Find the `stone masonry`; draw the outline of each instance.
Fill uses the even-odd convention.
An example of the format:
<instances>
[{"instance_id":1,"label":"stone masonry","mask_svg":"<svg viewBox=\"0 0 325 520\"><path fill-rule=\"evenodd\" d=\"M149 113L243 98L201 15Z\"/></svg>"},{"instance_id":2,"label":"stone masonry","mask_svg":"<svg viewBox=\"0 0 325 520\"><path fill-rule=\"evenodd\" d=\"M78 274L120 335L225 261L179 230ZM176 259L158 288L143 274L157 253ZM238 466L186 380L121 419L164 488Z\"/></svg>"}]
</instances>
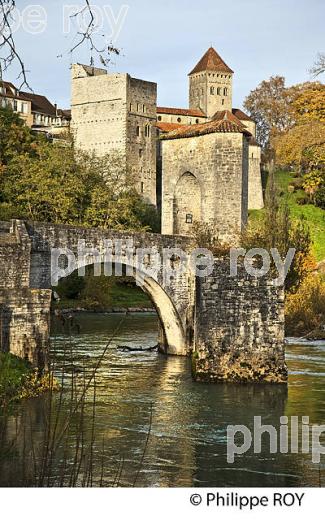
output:
<instances>
[{"instance_id":1,"label":"stone masonry","mask_svg":"<svg viewBox=\"0 0 325 520\"><path fill-rule=\"evenodd\" d=\"M163 186L162 197L162 232L172 234L191 234L191 230L195 222L205 222L212 225L218 231L218 235L227 241L233 241L243 229L247 221L248 149L248 145L245 135L237 128L236 131L210 133L192 137L182 133L180 137L171 138L172 134L164 136L162 151Z\"/></svg>"},{"instance_id":2,"label":"stone masonry","mask_svg":"<svg viewBox=\"0 0 325 520\"><path fill-rule=\"evenodd\" d=\"M212 273L202 278L196 277L189 260L194 244L189 237L158 235L143 233L125 233L113 231L17 221L9 223L1 223L0 244L0 263L1 275L0 298L1 350L11 352L30 361L42 369L46 366L49 337L49 323L51 296L51 253L53 248L68 248L71 254L77 255L78 240L84 240L86 247L99 249L104 240L120 240L122 255L116 256L116 248L111 262L131 265L126 249L127 241L132 239L135 252L140 247L144 251L146 264L151 265L154 249L162 254L167 248L172 276L166 281L163 270L159 270L156 278L147 274L143 281L143 289L150 297L158 313L161 332L159 336L161 350L168 354L192 356L193 374L197 381L266 382L282 383L286 381L286 367L284 357L284 320L283 289L275 287L270 279L249 277L240 267L238 277L229 277L229 257L215 259ZM177 270L180 260L174 248L181 248L184 252L185 269ZM96 257L90 254L84 265L96 264ZM65 261L61 254L60 267L65 268ZM136 278L140 273L134 272Z\"/></svg>"},{"instance_id":3,"label":"stone masonry","mask_svg":"<svg viewBox=\"0 0 325 520\"><path fill-rule=\"evenodd\" d=\"M76 145L81 150L101 156L114 153L119 155L125 162L125 170L135 178L137 188L147 201L154 205L156 204L156 128L157 84L132 78L127 74L109 74L104 70L83 65L75 64L72 68L72 122L71 127Z\"/></svg>"},{"instance_id":4,"label":"stone masonry","mask_svg":"<svg viewBox=\"0 0 325 520\"><path fill-rule=\"evenodd\" d=\"M117 153L123 158L125 171L133 176L137 190L150 204L157 205L164 223L162 233L184 234L192 231L186 220L182 222L175 221L175 215L189 215L188 220L195 220L200 213L202 223L216 223L218 228L224 229L224 215L242 212L244 208L259 209L263 206L263 197L260 167L261 156L259 147L255 140L256 134L256 124L248 115L232 106L233 86L233 71L211 46L189 74L189 108L157 107L157 84L133 78L127 74L109 74L104 70L79 64L72 65L72 121L71 126L76 145L80 149L100 156ZM238 127L237 133L250 133L249 151L246 146L246 140L242 141L242 176L235 191L231 180L227 191L224 181L233 169L233 158L238 150L238 140L232 135L227 136L227 145L218 150L218 145L223 139L215 140L216 149L205 156L205 147L200 143L191 146L192 154L194 147L199 155L201 181L189 170L182 171L181 175L191 173L193 183L198 185L207 178L209 189L213 191L208 201L204 199L203 188L201 184L201 200L197 206L197 196L189 200L189 186L180 179L180 170L185 158L183 153L177 153L188 146L182 141L178 146L168 144L166 139L157 145L157 135L167 137L179 128L192 130L220 119L230 121ZM248 218L246 213L238 224L237 216L232 226L223 236L232 236L236 228L238 233ZM175 154L172 161L166 159L172 147ZM176 192L170 193L170 182L172 177ZM249 170L248 186L246 190L246 166ZM210 162L211 153L220 160ZM216 209L207 210L215 200ZM189 155L185 162L191 163L193 158ZM216 127L214 133L226 132ZM220 191L218 184L221 180L222 186ZM235 179L239 180L236 172Z\"/></svg>"},{"instance_id":5,"label":"stone masonry","mask_svg":"<svg viewBox=\"0 0 325 520\"><path fill-rule=\"evenodd\" d=\"M42 290L38 288L34 289L30 288L30 275L31 243L24 224L14 220L11 224L0 222L0 351L10 352L29 361L42 370L46 364L47 352L49 344L49 317L52 291L48 289Z\"/></svg>"},{"instance_id":6,"label":"stone masonry","mask_svg":"<svg viewBox=\"0 0 325 520\"><path fill-rule=\"evenodd\" d=\"M254 382L285 383L287 379L287 370L284 353L284 290L273 286L272 281L266 278L253 278L246 273L243 267L239 267L239 276L234 278L229 273L229 263L222 259L216 259L213 273L205 279L197 278L195 354L193 364L196 380L207 382Z\"/></svg>"}]
</instances>

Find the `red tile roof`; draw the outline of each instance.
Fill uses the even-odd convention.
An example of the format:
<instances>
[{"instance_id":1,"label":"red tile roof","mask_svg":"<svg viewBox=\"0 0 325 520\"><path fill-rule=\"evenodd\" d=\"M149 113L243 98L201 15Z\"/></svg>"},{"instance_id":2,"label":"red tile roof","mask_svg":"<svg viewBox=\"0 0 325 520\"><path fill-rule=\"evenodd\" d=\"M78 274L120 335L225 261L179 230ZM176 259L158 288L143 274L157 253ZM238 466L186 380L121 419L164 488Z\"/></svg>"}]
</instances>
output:
<instances>
[{"instance_id":1,"label":"red tile roof","mask_svg":"<svg viewBox=\"0 0 325 520\"><path fill-rule=\"evenodd\" d=\"M242 120L248 121L255 122L253 119L241 110L233 107L232 112L239 120L244 121Z\"/></svg>"},{"instance_id":2,"label":"red tile roof","mask_svg":"<svg viewBox=\"0 0 325 520\"><path fill-rule=\"evenodd\" d=\"M190 73L190 75L201 72L208 71L220 72L233 73L233 70L224 62L220 56L212 46L208 50Z\"/></svg>"},{"instance_id":3,"label":"red tile roof","mask_svg":"<svg viewBox=\"0 0 325 520\"><path fill-rule=\"evenodd\" d=\"M223 119L221 120L215 120L207 123L191 125L181 125L179 128L161 136L161 139L165 140L174 139L193 137L205 135L211 133L243 133L248 136L252 136L245 128L241 123L238 124L228 119Z\"/></svg>"},{"instance_id":4,"label":"red tile roof","mask_svg":"<svg viewBox=\"0 0 325 520\"><path fill-rule=\"evenodd\" d=\"M169 132L184 126L184 125L177 123L172 123L158 122L156 125L158 129L162 131L163 132Z\"/></svg>"},{"instance_id":5,"label":"red tile roof","mask_svg":"<svg viewBox=\"0 0 325 520\"><path fill-rule=\"evenodd\" d=\"M224 111L220 111L216 112L212 119L212 121L218 121L227 120L232 122L243 128L245 128L245 126L233 113L228 110L222 110Z\"/></svg>"},{"instance_id":6,"label":"red tile roof","mask_svg":"<svg viewBox=\"0 0 325 520\"><path fill-rule=\"evenodd\" d=\"M180 108L162 107L157 107L157 114L165 114L180 115L198 117L206 117L206 116L201 110L197 109L184 109Z\"/></svg>"}]
</instances>

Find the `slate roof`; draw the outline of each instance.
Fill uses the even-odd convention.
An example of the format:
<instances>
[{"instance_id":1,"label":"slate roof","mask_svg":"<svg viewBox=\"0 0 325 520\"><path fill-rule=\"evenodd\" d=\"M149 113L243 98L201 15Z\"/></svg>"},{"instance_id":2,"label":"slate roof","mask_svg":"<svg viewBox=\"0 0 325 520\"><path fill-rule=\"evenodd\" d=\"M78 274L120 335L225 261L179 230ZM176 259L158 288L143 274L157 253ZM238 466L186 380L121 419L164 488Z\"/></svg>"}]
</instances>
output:
<instances>
[{"instance_id":1,"label":"slate roof","mask_svg":"<svg viewBox=\"0 0 325 520\"><path fill-rule=\"evenodd\" d=\"M33 112L37 112L54 117L56 116L57 112L57 110L55 106L44 96L27 92L22 92L23 96L28 99L32 102L32 110Z\"/></svg>"}]
</instances>

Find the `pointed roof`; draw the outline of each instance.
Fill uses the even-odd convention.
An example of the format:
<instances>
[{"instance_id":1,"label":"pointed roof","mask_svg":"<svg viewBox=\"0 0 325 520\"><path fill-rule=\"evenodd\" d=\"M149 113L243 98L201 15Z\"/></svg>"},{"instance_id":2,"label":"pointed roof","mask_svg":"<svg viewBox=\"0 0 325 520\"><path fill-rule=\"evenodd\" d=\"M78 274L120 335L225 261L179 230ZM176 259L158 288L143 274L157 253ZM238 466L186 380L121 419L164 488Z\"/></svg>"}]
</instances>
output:
<instances>
[{"instance_id":1,"label":"pointed roof","mask_svg":"<svg viewBox=\"0 0 325 520\"><path fill-rule=\"evenodd\" d=\"M213 47L210 47L195 67L190 73L190 75L200 72L207 71L213 71L220 72L233 73L233 70L229 68L227 64L223 61L219 54L217 53Z\"/></svg>"}]
</instances>

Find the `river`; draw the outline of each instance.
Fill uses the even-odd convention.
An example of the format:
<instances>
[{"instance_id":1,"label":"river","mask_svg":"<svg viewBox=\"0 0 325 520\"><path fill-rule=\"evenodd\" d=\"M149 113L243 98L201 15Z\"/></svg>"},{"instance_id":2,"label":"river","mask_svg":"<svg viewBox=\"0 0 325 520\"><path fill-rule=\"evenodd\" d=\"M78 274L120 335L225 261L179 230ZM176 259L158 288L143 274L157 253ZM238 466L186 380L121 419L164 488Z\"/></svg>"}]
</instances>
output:
<instances>
[{"instance_id":1,"label":"river","mask_svg":"<svg viewBox=\"0 0 325 520\"><path fill-rule=\"evenodd\" d=\"M82 369L89 375L114 329L119 326L96 376L96 407L94 421L93 392L88 391L84 413L85 435L92 437L94 448L92 453L93 481L98 483L99 473L105 485L157 487L196 486L318 486L325 482L325 468L312 462L310 453L302 454L300 445L296 453L270 453L268 436L263 434L260 454L251 449L235 458L233 464L227 463L227 425L243 425L253 430L254 416L261 416L262 424L274 426L279 433L280 416L298 416L300 425L302 416L308 416L310 424L325 424L325 342L305 343L298 345L291 341L285 349L290 373L288 385L268 385L200 384L192 382L190 360L179 357L166 357L155 352L129 353L118 351L116 345L153 346L157 341L157 317L153 314L110 315L100 314L81 314L77 317L82 329L73 331L69 339L59 326L53 327L52 352L58 377L63 363L67 363L67 349L73 353L74 365L73 371L67 365L66 389L60 411L63 418L71 413L68 395L72 380L82 379ZM22 432L30 431L33 447L39 443L46 421L44 413L46 397L24 401L15 407L2 430L3 437L0 448L0 486L26 485L30 462L22 463L25 453L32 448L21 444ZM63 453L53 461L53 472L59 473ZM236 440L241 445L242 438Z\"/></svg>"}]
</instances>

